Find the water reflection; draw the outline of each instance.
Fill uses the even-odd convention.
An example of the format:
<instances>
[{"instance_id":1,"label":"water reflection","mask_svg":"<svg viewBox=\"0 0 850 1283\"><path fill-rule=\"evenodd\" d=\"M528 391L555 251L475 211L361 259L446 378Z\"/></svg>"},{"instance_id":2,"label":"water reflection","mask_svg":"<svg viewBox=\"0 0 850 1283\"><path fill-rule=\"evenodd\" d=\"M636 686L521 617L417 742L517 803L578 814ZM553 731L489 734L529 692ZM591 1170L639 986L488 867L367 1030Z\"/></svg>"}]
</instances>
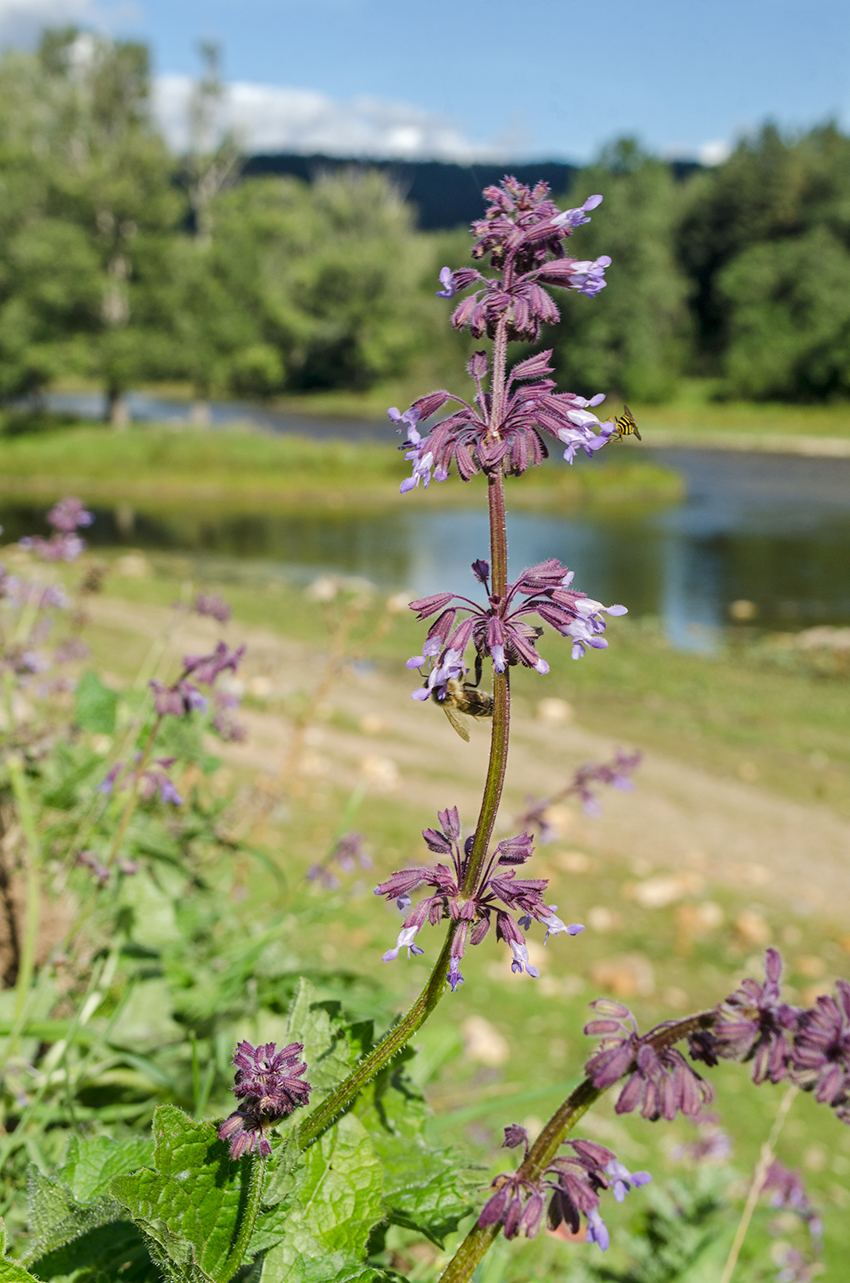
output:
<instances>
[{"instance_id":1,"label":"water reflection","mask_svg":"<svg viewBox=\"0 0 850 1283\"><path fill-rule=\"evenodd\" d=\"M576 571L576 585L607 603L623 602L634 615L659 615L676 646L708 648L727 621L730 602L744 598L756 604L758 623L771 628L799 628L817 623L850 624L850 462L725 454L703 451L664 451L659 458L685 472L688 500L672 508L627 516L577 509L566 515L509 513L511 572L554 555ZM468 563L487 552L488 528L485 512L405 507L402 499L391 510L374 513L220 514L208 509L153 513L126 508L96 508L97 521L88 533L93 544L169 550L196 557L217 574L244 572L289 576L303 582L325 571L364 576L389 589L407 589L419 596L446 586L469 594L474 586ZM0 517L9 540L43 528L43 508L30 502L2 505Z\"/></svg>"}]
</instances>

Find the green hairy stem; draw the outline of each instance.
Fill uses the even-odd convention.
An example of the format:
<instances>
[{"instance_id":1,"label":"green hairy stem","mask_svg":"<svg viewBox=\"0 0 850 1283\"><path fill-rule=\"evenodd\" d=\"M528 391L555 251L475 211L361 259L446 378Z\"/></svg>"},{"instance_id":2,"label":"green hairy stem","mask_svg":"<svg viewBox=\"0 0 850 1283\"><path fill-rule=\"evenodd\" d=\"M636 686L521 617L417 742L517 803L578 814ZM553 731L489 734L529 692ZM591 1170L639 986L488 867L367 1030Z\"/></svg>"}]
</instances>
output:
<instances>
[{"instance_id":1,"label":"green hairy stem","mask_svg":"<svg viewBox=\"0 0 850 1283\"><path fill-rule=\"evenodd\" d=\"M559 1148L571 1130L607 1089L596 1088L590 1078L585 1078L558 1108L544 1126L519 1169L519 1174L530 1182L537 1182L556 1155ZM476 1223L456 1252L441 1276L439 1283L466 1283L503 1227L499 1223L483 1226ZM643 1040L659 1053L698 1030L710 1028L716 1019L714 1010L697 1013L669 1024ZM634 1067L633 1063L623 1076L627 1077Z\"/></svg>"}]
</instances>

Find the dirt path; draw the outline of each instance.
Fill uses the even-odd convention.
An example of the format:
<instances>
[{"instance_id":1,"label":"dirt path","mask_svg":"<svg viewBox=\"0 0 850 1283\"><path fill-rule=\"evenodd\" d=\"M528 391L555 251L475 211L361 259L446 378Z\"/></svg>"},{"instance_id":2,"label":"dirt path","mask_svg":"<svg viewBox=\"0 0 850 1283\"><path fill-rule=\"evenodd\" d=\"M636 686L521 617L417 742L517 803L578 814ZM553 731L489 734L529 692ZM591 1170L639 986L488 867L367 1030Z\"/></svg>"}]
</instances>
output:
<instances>
[{"instance_id":1,"label":"dirt path","mask_svg":"<svg viewBox=\"0 0 850 1283\"><path fill-rule=\"evenodd\" d=\"M637 790L628 794L607 789L601 819L576 816L564 837L567 846L631 861L638 876L670 870L696 870L710 883L759 889L799 912L823 911L837 923L850 923L850 824L823 807L798 804L749 784L729 781L657 753L647 753L639 773ZM458 805L467 825L473 822L486 763L488 735L484 726L473 727L470 745L457 738L437 708L410 701L413 679L402 671L396 679L375 672L347 671L333 688L324 720L311 728L301 768L308 776L352 783L363 770L381 787L409 801L418 825L428 823L437 807ZM248 742L228 747L227 758L235 765L263 775L273 774L284 760L291 731L289 723L273 709L275 701L309 685L304 674L316 673L317 658L308 648L267 630L237 627L248 648L243 673L247 691L268 700L269 712L249 707L241 717L249 726ZM547 724L520 713L516 715L503 812L505 830L529 793L539 797L555 792L579 763L609 757L617 744L576 724ZM116 631L154 636L163 631L170 612L107 598L95 602L96 621ZM207 621L190 617L174 642L180 652L207 647L218 633Z\"/></svg>"}]
</instances>

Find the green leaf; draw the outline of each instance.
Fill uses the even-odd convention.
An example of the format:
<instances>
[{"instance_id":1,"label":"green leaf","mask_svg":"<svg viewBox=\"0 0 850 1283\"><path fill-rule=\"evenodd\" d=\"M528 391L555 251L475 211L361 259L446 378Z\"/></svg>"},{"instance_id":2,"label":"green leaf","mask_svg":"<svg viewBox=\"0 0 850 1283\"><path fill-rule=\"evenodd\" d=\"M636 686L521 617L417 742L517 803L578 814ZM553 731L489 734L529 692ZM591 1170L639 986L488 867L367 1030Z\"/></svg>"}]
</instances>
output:
<instances>
[{"instance_id":1,"label":"green leaf","mask_svg":"<svg viewBox=\"0 0 850 1283\"><path fill-rule=\"evenodd\" d=\"M85 1141L73 1136L68 1144L63 1165L54 1174L47 1175L32 1167L29 1174L29 1219L33 1240L29 1263L35 1275L42 1280L61 1278L73 1274L78 1283L120 1270L122 1278L137 1280L157 1279L139 1231L125 1217L124 1211L109 1194L109 1181L118 1173L132 1171L151 1158L152 1141L138 1137L119 1143L105 1136Z\"/></svg>"},{"instance_id":2,"label":"green leaf","mask_svg":"<svg viewBox=\"0 0 850 1283\"><path fill-rule=\"evenodd\" d=\"M156 1109L153 1127L155 1140L154 1169L114 1177L111 1187L113 1196L129 1210L134 1220L175 1267L175 1277L225 1283L242 1262L230 1260L240 1232L254 1163L231 1160L227 1144L217 1139L215 1124L194 1122L178 1108L167 1104Z\"/></svg>"},{"instance_id":3,"label":"green leaf","mask_svg":"<svg viewBox=\"0 0 850 1283\"><path fill-rule=\"evenodd\" d=\"M146 1137L135 1137L120 1143L106 1136L85 1140L75 1137L71 1137L66 1150L64 1164L57 1174L68 1185L78 1203L88 1203L97 1198L108 1193L111 1180L116 1175L132 1172L151 1163L153 1159L153 1141Z\"/></svg>"},{"instance_id":4,"label":"green leaf","mask_svg":"<svg viewBox=\"0 0 850 1283\"><path fill-rule=\"evenodd\" d=\"M303 1166L285 1207L285 1235L282 1242L266 1254L261 1275L262 1283L363 1283L382 1277L379 1271L372 1271L362 1263L370 1231L383 1217L381 1166L365 1128L355 1117L346 1115L303 1155Z\"/></svg>"},{"instance_id":5,"label":"green leaf","mask_svg":"<svg viewBox=\"0 0 850 1283\"><path fill-rule=\"evenodd\" d=\"M5 1223L0 1217L0 1283L34 1283L32 1275L22 1266L16 1262L7 1259L5 1255L6 1241Z\"/></svg>"},{"instance_id":6,"label":"green leaf","mask_svg":"<svg viewBox=\"0 0 850 1283\"><path fill-rule=\"evenodd\" d=\"M345 1026L332 1020L324 1006L320 1004L316 990L309 980L302 977L299 981L289 1012L287 1034L289 1040L304 1044L303 1058L308 1066L307 1076L312 1088L310 1106L316 1106L337 1085L346 1077L352 1067L354 1058Z\"/></svg>"},{"instance_id":7,"label":"green leaf","mask_svg":"<svg viewBox=\"0 0 850 1283\"><path fill-rule=\"evenodd\" d=\"M111 735L115 730L118 694L103 684L96 673L90 670L80 676L75 695L75 721L79 727L90 732Z\"/></svg>"},{"instance_id":8,"label":"green leaf","mask_svg":"<svg viewBox=\"0 0 850 1283\"><path fill-rule=\"evenodd\" d=\"M119 1278L125 1283L158 1283L162 1273L153 1262L142 1233L131 1221L125 1219L98 1226L39 1258L32 1266L35 1277L45 1283L57 1283L61 1280L77 1283L98 1283Z\"/></svg>"},{"instance_id":9,"label":"green leaf","mask_svg":"<svg viewBox=\"0 0 850 1283\"><path fill-rule=\"evenodd\" d=\"M406 1056L390 1065L367 1087L353 1108L366 1127L384 1169L384 1199L387 1219L390 1223L418 1231L439 1246L471 1209L471 1194L482 1182L481 1169L472 1167L452 1148L432 1148L424 1140L423 1129L430 1112L421 1092L407 1073Z\"/></svg>"}]
</instances>

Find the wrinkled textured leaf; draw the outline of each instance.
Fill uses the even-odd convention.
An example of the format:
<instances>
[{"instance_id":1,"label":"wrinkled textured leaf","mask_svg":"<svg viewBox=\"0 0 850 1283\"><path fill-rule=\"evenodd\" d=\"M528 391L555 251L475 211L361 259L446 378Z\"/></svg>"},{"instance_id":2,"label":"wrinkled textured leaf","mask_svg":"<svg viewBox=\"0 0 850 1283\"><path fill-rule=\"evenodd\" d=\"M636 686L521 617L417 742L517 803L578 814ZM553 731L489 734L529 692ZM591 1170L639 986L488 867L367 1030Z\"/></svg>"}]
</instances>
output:
<instances>
[{"instance_id":1,"label":"wrinkled textured leaf","mask_svg":"<svg viewBox=\"0 0 850 1283\"><path fill-rule=\"evenodd\" d=\"M79 680L75 694L75 720L78 726L90 732L109 735L114 734L116 721L117 693L104 685L94 671L89 670L83 673Z\"/></svg>"},{"instance_id":2,"label":"wrinkled textured leaf","mask_svg":"<svg viewBox=\"0 0 850 1283\"><path fill-rule=\"evenodd\" d=\"M31 1167L29 1178L29 1221L34 1240L29 1263L36 1277L45 1281L73 1275L76 1282L120 1275L130 1283L153 1282L158 1277L138 1229L128 1221L123 1208L108 1194L110 1180L118 1173L132 1171L151 1158L153 1145L147 1138L134 1138L120 1143L103 1136L90 1140L70 1139L63 1165L50 1177Z\"/></svg>"},{"instance_id":3,"label":"wrinkled textured leaf","mask_svg":"<svg viewBox=\"0 0 850 1283\"><path fill-rule=\"evenodd\" d=\"M471 1194L481 1183L481 1170L472 1168L452 1149L430 1147L424 1140L423 1130L429 1111L422 1094L407 1074L404 1062L396 1062L381 1073L359 1098L354 1110L366 1127L384 1169L384 1200L387 1221L420 1232L439 1246L471 1209Z\"/></svg>"},{"instance_id":4,"label":"wrinkled textured leaf","mask_svg":"<svg viewBox=\"0 0 850 1283\"><path fill-rule=\"evenodd\" d=\"M288 1021L288 1040L304 1043L304 1058L308 1066L308 1079L312 1087L311 1106L319 1103L348 1074L353 1062L353 1055L346 1029L341 1023L332 1021L324 1007L319 1004L317 991L309 981L301 977L291 1006Z\"/></svg>"},{"instance_id":5,"label":"wrinkled textured leaf","mask_svg":"<svg viewBox=\"0 0 850 1283\"><path fill-rule=\"evenodd\" d=\"M119 1143L107 1136L84 1140L72 1136L67 1146L63 1167L56 1173L71 1190L78 1203L87 1203L109 1192L110 1183L113 1177L122 1173L130 1173L153 1162L154 1141L147 1137L135 1137Z\"/></svg>"},{"instance_id":6,"label":"wrinkled textured leaf","mask_svg":"<svg viewBox=\"0 0 850 1283\"><path fill-rule=\"evenodd\" d=\"M152 1260L143 1237L138 1228L126 1218L98 1226L82 1234L31 1263L33 1274L44 1283L72 1279L74 1283L96 1283L119 1278L125 1283L158 1283L161 1273Z\"/></svg>"},{"instance_id":7,"label":"wrinkled textured leaf","mask_svg":"<svg viewBox=\"0 0 850 1283\"><path fill-rule=\"evenodd\" d=\"M189 1279L219 1280L237 1238L252 1168L251 1162L230 1160L227 1144L218 1140L213 1123L196 1123L175 1106L165 1105L156 1110L153 1127L155 1140L154 1170L145 1169L112 1179L112 1195L127 1209L146 1235L159 1245L179 1272Z\"/></svg>"},{"instance_id":8,"label":"wrinkled textured leaf","mask_svg":"<svg viewBox=\"0 0 850 1283\"><path fill-rule=\"evenodd\" d=\"M5 1224L0 1217L0 1283L33 1283L33 1276L22 1266L16 1262L6 1259L5 1255L6 1237Z\"/></svg>"},{"instance_id":9,"label":"wrinkled textured leaf","mask_svg":"<svg viewBox=\"0 0 850 1283\"><path fill-rule=\"evenodd\" d=\"M360 1283L381 1277L380 1272L370 1270L361 1262L372 1227L384 1218L381 1167L365 1128L355 1117L347 1115L304 1153L299 1182L286 1205L285 1237L279 1245L268 1252L263 1263L262 1283Z\"/></svg>"}]
</instances>

